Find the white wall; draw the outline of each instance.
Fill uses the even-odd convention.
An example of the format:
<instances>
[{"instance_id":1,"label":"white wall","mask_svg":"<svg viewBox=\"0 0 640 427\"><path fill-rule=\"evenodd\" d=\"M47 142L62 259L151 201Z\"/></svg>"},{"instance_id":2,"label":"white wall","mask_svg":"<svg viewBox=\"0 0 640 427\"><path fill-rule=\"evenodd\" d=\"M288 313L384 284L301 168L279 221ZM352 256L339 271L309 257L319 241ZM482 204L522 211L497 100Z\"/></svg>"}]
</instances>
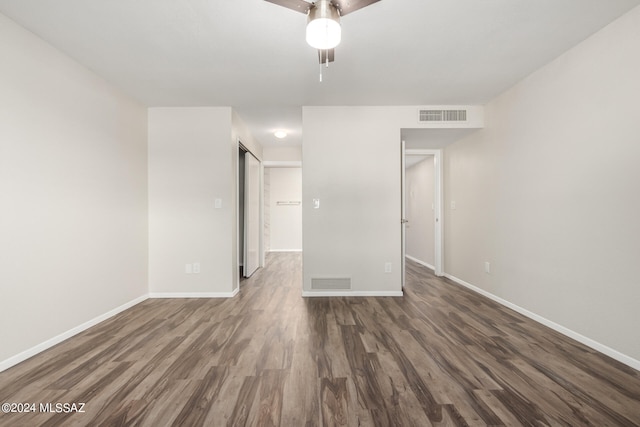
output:
<instances>
[{"instance_id":1,"label":"white wall","mask_svg":"<svg viewBox=\"0 0 640 427\"><path fill-rule=\"evenodd\" d=\"M0 14L0 50L2 58L0 69L0 243L0 361L0 369L10 364L1 362L11 359L16 362L37 345L56 342L54 338L147 294L146 109L110 86L103 80Z\"/></svg>"},{"instance_id":2,"label":"white wall","mask_svg":"<svg viewBox=\"0 0 640 427\"><path fill-rule=\"evenodd\" d=\"M434 201L434 159L432 155L408 168L405 175L405 196L406 218L409 221L406 226L406 255L427 265L433 269L435 262L435 221L433 205Z\"/></svg>"},{"instance_id":3,"label":"white wall","mask_svg":"<svg viewBox=\"0 0 640 427\"><path fill-rule=\"evenodd\" d=\"M464 106L459 108L468 108L469 123L418 124L418 106L395 106L391 107L303 107L303 259L304 292L310 295L312 278L341 277L352 278L352 294L401 295L401 199L400 191L401 167L401 128L434 128L440 126L451 128L475 128L483 126L483 108L475 106ZM312 200L320 198L320 209L314 209ZM391 273L385 273L385 263L391 263Z\"/></svg>"},{"instance_id":4,"label":"white wall","mask_svg":"<svg viewBox=\"0 0 640 427\"><path fill-rule=\"evenodd\" d=\"M213 296L229 296L237 290L239 278L238 263L238 225L237 202L238 140L260 159L263 149L251 135L242 121L230 107L200 107L188 108L149 108L149 290L154 295L170 295L183 294ZM185 274L185 264L200 263L200 274ZM215 199L222 199L221 208L215 208Z\"/></svg>"},{"instance_id":5,"label":"white wall","mask_svg":"<svg viewBox=\"0 0 640 427\"><path fill-rule=\"evenodd\" d=\"M264 150L262 146L249 131L241 117L237 114L236 110L232 110L232 146L238 149L238 140L259 160L262 161L264 156ZM237 156L233 157L237 160Z\"/></svg>"},{"instance_id":6,"label":"white wall","mask_svg":"<svg viewBox=\"0 0 640 427\"><path fill-rule=\"evenodd\" d=\"M232 125L232 112L230 107L199 107L195 108L150 108L149 113L149 288L152 294L195 293L228 295L235 287L234 247L235 243L235 179L233 173L233 158L237 159L237 149L233 148ZM185 274L185 264L199 262L202 271L198 274ZM220 198L222 202L220 210L215 208L215 198Z\"/></svg>"},{"instance_id":7,"label":"white wall","mask_svg":"<svg viewBox=\"0 0 640 427\"><path fill-rule=\"evenodd\" d=\"M400 127L389 121L384 107L303 107L303 159L303 240L304 290L309 291L313 277L351 277L352 290L358 292L401 292L400 264L401 260L400 235ZM385 262L392 262L392 273L384 273ZM314 209L311 202L316 198L320 199L320 209Z\"/></svg>"},{"instance_id":8,"label":"white wall","mask_svg":"<svg viewBox=\"0 0 640 427\"><path fill-rule=\"evenodd\" d=\"M279 205L278 202L288 202L292 201L302 202L302 173L301 168L268 168L270 179L269 203L270 221L270 251L302 251L302 205Z\"/></svg>"},{"instance_id":9,"label":"white wall","mask_svg":"<svg viewBox=\"0 0 640 427\"><path fill-rule=\"evenodd\" d=\"M299 162L302 160L302 146L286 146L282 147L276 146L265 146L263 149L264 156L263 161L276 161L280 162L284 161Z\"/></svg>"},{"instance_id":10,"label":"white wall","mask_svg":"<svg viewBox=\"0 0 640 427\"><path fill-rule=\"evenodd\" d=\"M535 73L486 106L486 128L447 148L445 152L446 207L455 200L456 210L448 210L445 219L445 270L454 276L636 360L636 366L640 366L640 341L638 337L640 290L640 169L637 165L640 154L640 54L640 7L635 9ZM484 273L484 261L491 261L491 274Z\"/></svg>"}]
</instances>

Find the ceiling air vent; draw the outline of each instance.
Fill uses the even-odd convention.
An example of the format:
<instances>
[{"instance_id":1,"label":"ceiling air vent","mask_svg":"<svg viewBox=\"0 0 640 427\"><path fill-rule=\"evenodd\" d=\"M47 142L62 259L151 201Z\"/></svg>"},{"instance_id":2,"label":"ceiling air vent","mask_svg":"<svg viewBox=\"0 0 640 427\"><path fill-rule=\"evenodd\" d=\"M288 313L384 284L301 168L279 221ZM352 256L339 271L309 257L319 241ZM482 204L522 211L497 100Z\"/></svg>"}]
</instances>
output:
<instances>
[{"instance_id":1,"label":"ceiling air vent","mask_svg":"<svg viewBox=\"0 0 640 427\"><path fill-rule=\"evenodd\" d=\"M434 122L462 122L467 121L467 110L440 110L431 109L427 110L419 110L419 123Z\"/></svg>"}]
</instances>

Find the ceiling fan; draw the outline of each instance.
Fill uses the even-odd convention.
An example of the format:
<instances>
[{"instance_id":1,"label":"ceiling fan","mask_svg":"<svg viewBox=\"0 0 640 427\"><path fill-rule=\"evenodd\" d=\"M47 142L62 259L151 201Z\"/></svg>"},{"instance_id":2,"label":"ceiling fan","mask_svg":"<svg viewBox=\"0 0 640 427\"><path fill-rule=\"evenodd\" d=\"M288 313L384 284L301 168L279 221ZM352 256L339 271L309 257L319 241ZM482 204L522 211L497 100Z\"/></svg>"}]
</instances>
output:
<instances>
[{"instance_id":1,"label":"ceiling fan","mask_svg":"<svg viewBox=\"0 0 640 427\"><path fill-rule=\"evenodd\" d=\"M318 56L320 64L327 64L334 61L335 55L334 48L340 43L341 37L340 17L380 1L381 0L317 0L312 3L302 0L264 0L307 15L306 40L310 45L318 50Z\"/></svg>"}]
</instances>

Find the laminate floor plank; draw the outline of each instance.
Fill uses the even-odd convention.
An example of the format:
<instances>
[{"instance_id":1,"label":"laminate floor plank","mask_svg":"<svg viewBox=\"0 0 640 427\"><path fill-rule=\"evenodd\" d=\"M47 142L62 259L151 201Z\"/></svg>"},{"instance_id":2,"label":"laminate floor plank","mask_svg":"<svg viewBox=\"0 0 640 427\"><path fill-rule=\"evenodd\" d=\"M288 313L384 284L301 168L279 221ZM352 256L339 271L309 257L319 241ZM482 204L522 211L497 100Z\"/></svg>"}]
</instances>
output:
<instances>
[{"instance_id":1,"label":"laminate floor plank","mask_svg":"<svg viewBox=\"0 0 640 427\"><path fill-rule=\"evenodd\" d=\"M397 421L399 425L432 426L432 424L422 409L421 404L416 396L401 369L395 362L391 353L387 351L376 352L380 366L379 375L379 382L384 396L389 396L391 406L393 410L392 418Z\"/></svg>"},{"instance_id":2,"label":"laminate floor plank","mask_svg":"<svg viewBox=\"0 0 640 427\"><path fill-rule=\"evenodd\" d=\"M482 296L436 276L430 270L408 260L404 297L301 298L302 263L300 253L274 253L267 256L267 266L241 282L240 294L230 299L149 299L0 374L0 402L85 403L84 413L0 413L0 426L20 427L47 426L286 426L596 426L640 426L640 373Z\"/></svg>"},{"instance_id":3,"label":"laminate floor plank","mask_svg":"<svg viewBox=\"0 0 640 427\"><path fill-rule=\"evenodd\" d=\"M292 363L289 376L284 386L282 426L316 426L321 425L320 416L320 381L316 361L309 342L309 328L304 325L298 325L298 330L301 331L300 338L296 340L294 345Z\"/></svg>"},{"instance_id":4,"label":"laminate floor plank","mask_svg":"<svg viewBox=\"0 0 640 427\"><path fill-rule=\"evenodd\" d=\"M235 404L232 406L233 410L227 421L227 426L234 426L257 425L257 409L258 404L256 397L258 391L260 387L260 377L252 376L248 377L245 377L235 399Z\"/></svg>"}]
</instances>

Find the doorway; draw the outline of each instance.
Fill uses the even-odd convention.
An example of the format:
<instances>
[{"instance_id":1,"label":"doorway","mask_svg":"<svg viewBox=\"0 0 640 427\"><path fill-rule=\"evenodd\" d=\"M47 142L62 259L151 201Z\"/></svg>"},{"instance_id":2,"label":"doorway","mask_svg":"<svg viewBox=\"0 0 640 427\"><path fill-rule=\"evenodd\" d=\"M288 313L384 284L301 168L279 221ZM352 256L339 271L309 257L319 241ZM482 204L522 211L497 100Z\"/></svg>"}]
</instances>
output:
<instances>
[{"instance_id":1,"label":"doorway","mask_svg":"<svg viewBox=\"0 0 640 427\"><path fill-rule=\"evenodd\" d=\"M405 264L408 257L434 270L435 275L442 276L443 255L442 250L442 150L412 149L406 149L403 140L402 145L401 179L402 219L402 286L405 286Z\"/></svg>"},{"instance_id":2,"label":"doorway","mask_svg":"<svg viewBox=\"0 0 640 427\"><path fill-rule=\"evenodd\" d=\"M269 242L267 252L302 252L302 167L265 167L265 183L268 176L269 182L268 192L265 184L265 241L267 232L267 217L268 219L268 235Z\"/></svg>"}]
</instances>

